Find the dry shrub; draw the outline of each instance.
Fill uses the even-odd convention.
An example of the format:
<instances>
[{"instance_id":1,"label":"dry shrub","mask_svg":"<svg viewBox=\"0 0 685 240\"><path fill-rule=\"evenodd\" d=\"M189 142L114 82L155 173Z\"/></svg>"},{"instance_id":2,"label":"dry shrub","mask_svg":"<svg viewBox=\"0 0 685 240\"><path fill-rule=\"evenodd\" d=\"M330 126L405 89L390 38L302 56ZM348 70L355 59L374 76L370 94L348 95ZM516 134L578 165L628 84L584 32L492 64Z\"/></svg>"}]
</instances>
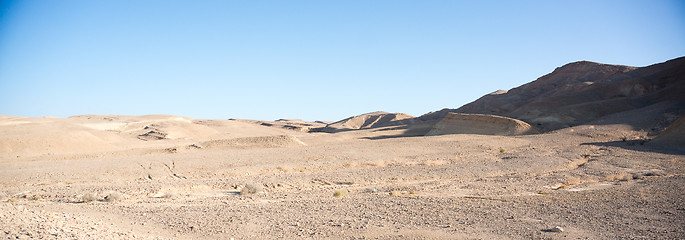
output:
<instances>
[{"instance_id":1,"label":"dry shrub","mask_svg":"<svg viewBox=\"0 0 685 240\"><path fill-rule=\"evenodd\" d=\"M608 175L608 176L603 179L606 181L626 181L631 180L633 179L633 175L625 172L620 172L620 173Z\"/></svg>"},{"instance_id":2,"label":"dry shrub","mask_svg":"<svg viewBox=\"0 0 685 240\"><path fill-rule=\"evenodd\" d=\"M362 192L367 193L376 193L380 191L376 188L367 188Z\"/></svg>"},{"instance_id":3,"label":"dry shrub","mask_svg":"<svg viewBox=\"0 0 685 240\"><path fill-rule=\"evenodd\" d=\"M172 198L172 199L177 197L177 193L173 191L161 191L152 196L154 198Z\"/></svg>"},{"instance_id":4,"label":"dry shrub","mask_svg":"<svg viewBox=\"0 0 685 240\"><path fill-rule=\"evenodd\" d=\"M399 191L401 190L393 190L388 193L392 196L406 196L415 195L419 193L415 190Z\"/></svg>"},{"instance_id":5,"label":"dry shrub","mask_svg":"<svg viewBox=\"0 0 685 240\"><path fill-rule=\"evenodd\" d=\"M194 192L212 192L214 189L210 186L202 184L203 185L194 185L190 187L191 191Z\"/></svg>"},{"instance_id":6,"label":"dry shrub","mask_svg":"<svg viewBox=\"0 0 685 240\"><path fill-rule=\"evenodd\" d=\"M422 162L418 165L429 166L435 166L449 164L450 162L446 160L429 160Z\"/></svg>"},{"instance_id":7,"label":"dry shrub","mask_svg":"<svg viewBox=\"0 0 685 240\"><path fill-rule=\"evenodd\" d=\"M243 195L252 194L257 193L262 191L262 187L259 185L251 184L247 184L241 189L240 194Z\"/></svg>"},{"instance_id":8,"label":"dry shrub","mask_svg":"<svg viewBox=\"0 0 685 240\"><path fill-rule=\"evenodd\" d=\"M163 187L153 195L150 197L155 198L175 198L179 195L179 191L177 188L171 187Z\"/></svg>"},{"instance_id":9,"label":"dry shrub","mask_svg":"<svg viewBox=\"0 0 685 240\"><path fill-rule=\"evenodd\" d=\"M335 181L334 183L338 185L352 185L355 183L352 181Z\"/></svg>"},{"instance_id":10,"label":"dry shrub","mask_svg":"<svg viewBox=\"0 0 685 240\"><path fill-rule=\"evenodd\" d=\"M104 201L109 202L120 201L124 199L123 193L122 195L121 193L114 191L110 191L112 192L107 193L103 200Z\"/></svg>"},{"instance_id":11,"label":"dry shrub","mask_svg":"<svg viewBox=\"0 0 685 240\"><path fill-rule=\"evenodd\" d=\"M658 169L652 169L650 170L641 172L633 174L633 179L643 179L647 177L655 177L660 176L664 176L667 174L663 171Z\"/></svg>"},{"instance_id":12,"label":"dry shrub","mask_svg":"<svg viewBox=\"0 0 685 240\"><path fill-rule=\"evenodd\" d=\"M571 187L564 183L558 183L552 186L551 187L552 191L553 190L570 189Z\"/></svg>"},{"instance_id":13,"label":"dry shrub","mask_svg":"<svg viewBox=\"0 0 685 240\"><path fill-rule=\"evenodd\" d=\"M582 183L581 179L578 177L569 177L565 182L564 184L567 185L578 185Z\"/></svg>"},{"instance_id":14,"label":"dry shrub","mask_svg":"<svg viewBox=\"0 0 685 240\"><path fill-rule=\"evenodd\" d=\"M334 197L341 198L347 195L348 193L348 191L344 189L340 189L342 190L336 190L334 193Z\"/></svg>"},{"instance_id":15,"label":"dry shrub","mask_svg":"<svg viewBox=\"0 0 685 240\"><path fill-rule=\"evenodd\" d=\"M365 165L367 167L383 167L387 165L387 164L385 161L381 160L375 160L377 161L373 161L365 162L364 166Z\"/></svg>"},{"instance_id":16,"label":"dry shrub","mask_svg":"<svg viewBox=\"0 0 685 240\"><path fill-rule=\"evenodd\" d=\"M98 196L94 193L91 192L87 193L86 193L81 196L81 202L84 203L90 202L98 200L97 197Z\"/></svg>"}]
</instances>

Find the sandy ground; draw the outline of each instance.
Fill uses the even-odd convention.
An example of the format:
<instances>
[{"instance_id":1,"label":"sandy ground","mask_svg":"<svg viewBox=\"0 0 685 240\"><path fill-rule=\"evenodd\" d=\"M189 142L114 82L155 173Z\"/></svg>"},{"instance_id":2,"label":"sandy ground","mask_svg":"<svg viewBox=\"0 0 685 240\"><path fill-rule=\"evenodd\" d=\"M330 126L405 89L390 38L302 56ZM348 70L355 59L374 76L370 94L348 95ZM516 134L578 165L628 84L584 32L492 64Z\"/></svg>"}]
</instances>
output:
<instances>
[{"instance_id":1,"label":"sandy ground","mask_svg":"<svg viewBox=\"0 0 685 240\"><path fill-rule=\"evenodd\" d=\"M685 156L682 152L660 149L644 140L651 137L626 125L583 125L538 135L514 136L496 136L463 134L435 136L403 137L403 128L391 127L328 133L309 133L230 120L197 120L167 116L128 117L118 116L83 116L64 119L46 118L27 118L3 116L0 123L0 238L51 239L412 239L677 239L685 237ZM558 225L563 232L550 231Z\"/></svg>"}]
</instances>

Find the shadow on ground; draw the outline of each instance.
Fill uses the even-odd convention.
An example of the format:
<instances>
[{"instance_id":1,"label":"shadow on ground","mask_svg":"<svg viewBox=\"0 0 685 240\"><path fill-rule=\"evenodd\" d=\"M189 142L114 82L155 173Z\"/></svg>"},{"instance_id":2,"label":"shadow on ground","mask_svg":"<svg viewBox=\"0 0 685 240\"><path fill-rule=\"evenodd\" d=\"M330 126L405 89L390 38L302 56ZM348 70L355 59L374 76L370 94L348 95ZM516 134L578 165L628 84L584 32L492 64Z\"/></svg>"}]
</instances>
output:
<instances>
[{"instance_id":1,"label":"shadow on ground","mask_svg":"<svg viewBox=\"0 0 685 240\"><path fill-rule=\"evenodd\" d=\"M620 141L600 142L582 143L581 146L585 146L589 145L593 146L612 147L616 147L631 150L645 152L653 152L666 154L677 155L685 155L685 149L670 148L653 144L649 141L643 140L627 140L625 141Z\"/></svg>"},{"instance_id":2,"label":"shadow on ground","mask_svg":"<svg viewBox=\"0 0 685 240\"><path fill-rule=\"evenodd\" d=\"M375 132L387 131L394 130L400 130L405 129L405 131L399 134L391 135L386 135L371 137L362 137L361 139L377 140L384 139L397 138L412 137L416 137L425 136L432 128L435 122L428 122L424 123L410 125L406 125L397 127L381 129L374 131Z\"/></svg>"}]
</instances>

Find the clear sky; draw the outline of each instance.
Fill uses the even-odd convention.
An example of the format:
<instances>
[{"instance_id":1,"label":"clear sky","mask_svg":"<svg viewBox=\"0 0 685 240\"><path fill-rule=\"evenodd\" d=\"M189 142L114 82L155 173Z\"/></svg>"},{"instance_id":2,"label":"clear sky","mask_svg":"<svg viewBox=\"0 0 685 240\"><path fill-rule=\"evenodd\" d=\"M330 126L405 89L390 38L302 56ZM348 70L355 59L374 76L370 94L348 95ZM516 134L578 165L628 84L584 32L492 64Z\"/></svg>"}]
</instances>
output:
<instances>
[{"instance_id":1,"label":"clear sky","mask_svg":"<svg viewBox=\"0 0 685 240\"><path fill-rule=\"evenodd\" d=\"M85 114L122 114L127 115L168 114L211 119L241 118L267 120L290 118L333 121L372 111L404 112L415 116L445 108L457 108L497 89L509 89L531 81L567 63L582 60L634 66L646 66L685 55L685 1L576 0L568 1L297 1L71 1L0 1L0 114L26 116L66 116Z\"/></svg>"}]
</instances>

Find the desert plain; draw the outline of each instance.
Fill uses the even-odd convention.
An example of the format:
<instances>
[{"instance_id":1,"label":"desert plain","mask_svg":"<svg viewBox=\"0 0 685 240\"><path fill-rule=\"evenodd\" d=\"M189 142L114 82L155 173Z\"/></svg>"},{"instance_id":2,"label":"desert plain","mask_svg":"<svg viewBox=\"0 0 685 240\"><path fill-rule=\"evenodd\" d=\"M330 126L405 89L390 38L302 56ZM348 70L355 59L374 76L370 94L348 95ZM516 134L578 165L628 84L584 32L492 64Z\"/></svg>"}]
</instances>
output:
<instances>
[{"instance_id":1,"label":"desert plain","mask_svg":"<svg viewBox=\"0 0 685 240\"><path fill-rule=\"evenodd\" d=\"M445 109L416 117L397 113L375 112L356 116L336 122L308 122L290 119L267 121L236 119L210 120L167 115L126 116L120 115L83 115L64 118L0 116L0 238L13 239L680 239L685 237L685 166L683 106L685 59L681 58L642 68L584 62L572 63L517 89L495 92L458 109Z\"/></svg>"}]
</instances>

